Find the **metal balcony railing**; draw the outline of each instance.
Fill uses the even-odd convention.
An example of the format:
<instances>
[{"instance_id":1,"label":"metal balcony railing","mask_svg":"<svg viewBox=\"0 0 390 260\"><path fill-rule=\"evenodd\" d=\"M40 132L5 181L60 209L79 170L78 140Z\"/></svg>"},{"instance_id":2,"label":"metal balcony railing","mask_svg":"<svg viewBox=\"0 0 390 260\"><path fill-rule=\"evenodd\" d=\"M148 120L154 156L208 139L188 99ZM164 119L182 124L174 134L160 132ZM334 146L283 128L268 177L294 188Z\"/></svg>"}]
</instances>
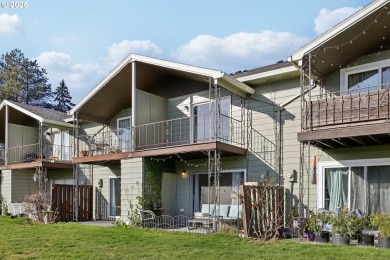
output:
<instances>
[{"instance_id":1,"label":"metal balcony railing","mask_svg":"<svg viewBox=\"0 0 390 260\"><path fill-rule=\"evenodd\" d=\"M50 144L44 144L42 148L42 152L40 152L40 143L31 144L15 147L11 147L7 149L0 149L0 164L3 165L7 162L8 164L12 164L30 162L38 160L59 160L66 161L71 160L71 147L69 146ZM7 155L7 160L5 159Z\"/></svg>"},{"instance_id":2,"label":"metal balcony railing","mask_svg":"<svg viewBox=\"0 0 390 260\"><path fill-rule=\"evenodd\" d=\"M79 137L79 144L80 156L87 155L91 156L122 152L137 151L150 149L183 145L218 141L242 147L244 145L243 140L243 125L241 121L224 115L199 115L192 117L186 117L145 124L130 128L114 129L106 129L100 132L88 135L83 135Z\"/></svg>"},{"instance_id":3,"label":"metal balcony railing","mask_svg":"<svg viewBox=\"0 0 390 260\"><path fill-rule=\"evenodd\" d=\"M336 126L340 124L366 122L376 120L388 120L390 117L390 93L389 84L386 84L378 86L360 87L362 88L338 92L326 93L319 95L312 96L310 100L304 103L302 119L304 130L309 131L321 127L328 126L326 127Z\"/></svg>"}]
</instances>

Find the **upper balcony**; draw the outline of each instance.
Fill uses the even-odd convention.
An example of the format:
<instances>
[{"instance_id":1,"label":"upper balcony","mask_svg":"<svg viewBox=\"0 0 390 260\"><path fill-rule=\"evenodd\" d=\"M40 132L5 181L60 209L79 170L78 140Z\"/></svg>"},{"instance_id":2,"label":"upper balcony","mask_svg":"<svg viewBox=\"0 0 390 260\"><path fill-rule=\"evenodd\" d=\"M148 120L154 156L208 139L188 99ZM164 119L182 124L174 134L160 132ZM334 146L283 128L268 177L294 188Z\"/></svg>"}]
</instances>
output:
<instances>
[{"instance_id":1,"label":"upper balcony","mask_svg":"<svg viewBox=\"0 0 390 260\"><path fill-rule=\"evenodd\" d=\"M72 168L71 159L71 154L72 148L68 146L52 144L46 144L42 145L39 143L32 144L9 148L0 150L0 169L20 169L40 167L57 168Z\"/></svg>"},{"instance_id":2,"label":"upper balcony","mask_svg":"<svg viewBox=\"0 0 390 260\"><path fill-rule=\"evenodd\" d=\"M219 149L222 153L232 155L243 155L247 152L244 148L244 138L245 134L243 122L234 118L220 114L211 116L207 114L198 116L186 117L145 124L129 128L114 129L108 127L99 132L92 134L80 136L78 142L80 154L75 158L73 162L84 163L96 161L115 160L130 157L137 157L169 155L178 153L185 154L191 154L192 159L203 154L208 150Z\"/></svg>"},{"instance_id":3,"label":"upper balcony","mask_svg":"<svg viewBox=\"0 0 390 260\"><path fill-rule=\"evenodd\" d=\"M390 121L390 93L389 84L379 86L363 88L341 92L333 93L328 93L324 95L312 96L310 101L305 102L302 109L302 126L303 132L298 133L298 141L303 142L308 142L323 149L330 148L351 147L358 146L388 144L390 143Z\"/></svg>"}]
</instances>

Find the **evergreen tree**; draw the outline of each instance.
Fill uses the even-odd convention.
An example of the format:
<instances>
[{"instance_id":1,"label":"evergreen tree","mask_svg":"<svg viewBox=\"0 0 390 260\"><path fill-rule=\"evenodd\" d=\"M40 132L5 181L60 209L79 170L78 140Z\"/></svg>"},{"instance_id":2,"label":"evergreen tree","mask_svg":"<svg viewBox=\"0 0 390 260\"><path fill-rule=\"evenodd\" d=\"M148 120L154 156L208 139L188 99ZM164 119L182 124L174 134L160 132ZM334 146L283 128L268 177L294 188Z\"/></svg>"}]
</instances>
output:
<instances>
[{"instance_id":1,"label":"evergreen tree","mask_svg":"<svg viewBox=\"0 0 390 260\"><path fill-rule=\"evenodd\" d=\"M39 66L36 60L32 61L28 60L20 50L15 49L10 52L2 55L0 59L0 100L6 99L22 103L45 107L49 107L52 99L52 95L51 86L48 82L46 70Z\"/></svg>"},{"instance_id":2,"label":"evergreen tree","mask_svg":"<svg viewBox=\"0 0 390 260\"><path fill-rule=\"evenodd\" d=\"M72 98L69 93L68 89L64 80L62 80L54 93L55 99L54 97L54 102L56 102L55 106L54 104L54 109L59 111L66 112L70 110L74 105L71 101Z\"/></svg>"}]
</instances>

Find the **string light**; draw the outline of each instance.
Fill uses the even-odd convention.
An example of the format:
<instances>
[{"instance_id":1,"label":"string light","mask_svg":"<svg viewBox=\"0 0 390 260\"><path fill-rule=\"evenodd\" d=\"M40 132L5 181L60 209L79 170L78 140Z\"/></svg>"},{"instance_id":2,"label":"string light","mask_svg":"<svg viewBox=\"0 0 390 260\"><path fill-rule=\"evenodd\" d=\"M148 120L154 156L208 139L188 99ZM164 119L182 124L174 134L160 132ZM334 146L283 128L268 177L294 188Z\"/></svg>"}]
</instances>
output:
<instances>
[{"instance_id":1,"label":"string light","mask_svg":"<svg viewBox=\"0 0 390 260\"><path fill-rule=\"evenodd\" d=\"M175 153L175 154L168 157L162 158L153 158L151 157L149 158L151 161L164 162L167 160L174 159L172 158L177 157L182 162L188 166L196 167L203 166L207 166L208 162L208 161L203 162L199 163L192 163L188 161L181 157L179 153ZM207 152L203 151L202 151L204 155L207 155ZM219 163L222 164L222 162Z\"/></svg>"},{"instance_id":2,"label":"string light","mask_svg":"<svg viewBox=\"0 0 390 260\"><path fill-rule=\"evenodd\" d=\"M337 45L331 46L320 46L316 51L311 53L311 57L316 57L316 55L322 50L324 54L329 49L334 49L338 50L342 47L348 45L353 44L355 40L356 40L360 37L365 37L367 32L374 24L378 23L379 18L384 14L390 15L390 10L389 12L387 11L388 7L386 5L373 20L370 24L363 29L365 30L363 30L352 38L345 41ZM384 47L383 41L381 45L380 44L380 49L381 49L385 48ZM303 66L306 65L309 61L309 59L308 58ZM381 40L385 40L387 36L383 36ZM387 25L384 25L383 28L387 30ZM322 64L326 62L322 60ZM330 66L334 66L333 62ZM343 66L339 65L339 69ZM381 54L379 50L378 55ZM311 62L315 63L314 62L313 59Z\"/></svg>"}]
</instances>

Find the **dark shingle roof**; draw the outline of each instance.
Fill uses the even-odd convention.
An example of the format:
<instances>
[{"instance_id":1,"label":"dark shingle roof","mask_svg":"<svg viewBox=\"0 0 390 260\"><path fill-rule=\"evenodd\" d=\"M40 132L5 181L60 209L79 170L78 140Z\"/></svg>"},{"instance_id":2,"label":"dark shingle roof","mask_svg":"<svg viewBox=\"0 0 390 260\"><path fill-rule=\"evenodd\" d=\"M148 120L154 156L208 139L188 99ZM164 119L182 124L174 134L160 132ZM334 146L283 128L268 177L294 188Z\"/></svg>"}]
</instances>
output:
<instances>
[{"instance_id":1,"label":"dark shingle roof","mask_svg":"<svg viewBox=\"0 0 390 260\"><path fill-rule=\"evenodd\" d=\"M274 70L283 68L287 67L292 66L290 62L286 61L281 61L274 64L269 65L253 69L250 70L240 71L233 74L232 75L233 77L238 78L242 77L256 74Z\"/></svg>"},{"instance_id":2,"label":"dark shingle roof","mask_svg":"<svg viewBox=\"0 0 390 260\"><path fill-rule=\"evenodd\" d=\"M66 113L58 111L52 109L44 108L32 105L24 104L12 101L8 101L40 117L41 117L46 120L58 121L59 122L64 122L65 119L70 117L66 114Z\"/></svg>"}]
</instances>

